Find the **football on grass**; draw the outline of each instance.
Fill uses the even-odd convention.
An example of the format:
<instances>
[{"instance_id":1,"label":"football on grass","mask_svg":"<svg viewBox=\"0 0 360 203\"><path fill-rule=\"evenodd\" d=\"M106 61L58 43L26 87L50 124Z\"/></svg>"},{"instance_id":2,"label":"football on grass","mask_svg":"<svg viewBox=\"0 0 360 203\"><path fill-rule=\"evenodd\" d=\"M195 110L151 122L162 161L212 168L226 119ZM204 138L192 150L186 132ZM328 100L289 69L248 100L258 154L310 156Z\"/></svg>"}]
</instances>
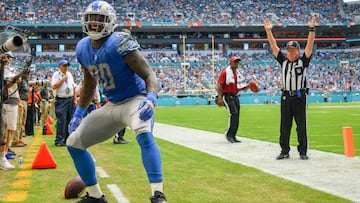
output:
<instances>
[{"instance_id":1,"label":"football on grass","mask_svg":"<svg viewBox=\"0 0 360 203\"><path fill-rule=\"evenodd\" d=\"M64 194L66 199L69 199L76 198L80 197L85 190L85 185L80 177L81 176L77 176L69 180L65 187L65 189Z\"/></svg>"},{"instance_id":2,"label":"football on grass","mask_svg":"<svg viewBox=\"0 0 360 203\"><path fill-rule=\"evenodd\" d=\"M250 81L249 83L249 87L252 92L257 93L259 90L257 83L254 81Z\"/></svg>"}]
</instances>

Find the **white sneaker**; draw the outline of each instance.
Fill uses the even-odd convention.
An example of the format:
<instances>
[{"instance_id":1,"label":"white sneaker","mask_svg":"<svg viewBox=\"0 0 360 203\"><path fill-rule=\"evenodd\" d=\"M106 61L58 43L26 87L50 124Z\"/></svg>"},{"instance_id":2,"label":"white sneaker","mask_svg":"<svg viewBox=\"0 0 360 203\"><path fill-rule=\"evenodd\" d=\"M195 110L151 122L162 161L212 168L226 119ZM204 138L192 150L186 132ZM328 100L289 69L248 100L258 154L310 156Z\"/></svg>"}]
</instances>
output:
<instances>
[{"instance_id":1,"label":"white sneaker","mask_svg":"<svg viewBox=\"0 0 360 203\"><path fill-rule=\"evenodd\" d=\"M2 158L0 162L0 168L3 170L11 170L16 169L14 168L16 167L9 163L9 162L6 158Z\"/></svg>"}]
</instances>

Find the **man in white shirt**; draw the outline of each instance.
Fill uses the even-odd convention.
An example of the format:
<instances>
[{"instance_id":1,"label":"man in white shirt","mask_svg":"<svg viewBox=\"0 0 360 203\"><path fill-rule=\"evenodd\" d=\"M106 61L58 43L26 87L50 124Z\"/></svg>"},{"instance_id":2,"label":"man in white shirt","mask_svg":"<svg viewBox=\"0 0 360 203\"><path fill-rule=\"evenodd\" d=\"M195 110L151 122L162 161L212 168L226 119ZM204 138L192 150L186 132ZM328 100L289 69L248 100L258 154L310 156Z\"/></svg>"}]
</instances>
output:
<instances>
[{"instance_id":1,"label":"man in white shirt","mask_svg":"<svg viewBox=\"0 0 360 203\"><path fill-rule=\"evenodd\" d=\"M56 91L55 98L56 99L55 104L55 112L57 120L56 129L56 133L55 146L66 146L66 141L69 135L68 129L68 125L72 117L73 112L75 103L74 102L74 95L76 95L75 88L75 84L74 79L72 75L68 70L70 63L66 60L61 60L59 63L59 71L54 72L51 80L51 84L52 88Z\"/></svg>"}]
</instances>

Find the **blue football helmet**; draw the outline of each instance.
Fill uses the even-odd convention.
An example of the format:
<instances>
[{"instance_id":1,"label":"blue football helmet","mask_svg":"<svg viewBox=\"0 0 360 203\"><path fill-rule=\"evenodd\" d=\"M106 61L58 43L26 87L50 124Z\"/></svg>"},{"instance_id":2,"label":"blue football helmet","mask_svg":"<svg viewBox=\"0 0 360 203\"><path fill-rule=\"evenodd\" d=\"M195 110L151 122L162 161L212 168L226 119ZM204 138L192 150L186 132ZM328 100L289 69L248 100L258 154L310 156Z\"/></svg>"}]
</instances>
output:
<instances>
[{"instance_id":1,"label":"blue football helmet","mask_svg":"<svg viewBox=\"0 0 360 203\"><path fill-rule=\"evenodd\" d=\"M83 15L82 20L83 28L83 32L87 34L92 40L98 40L111 34L114 30L116 26L116 20L117 22L116 14L114 9L111 5L104 1L95 1L89 5L86 9Z\"/></svg>"}]
</instances>

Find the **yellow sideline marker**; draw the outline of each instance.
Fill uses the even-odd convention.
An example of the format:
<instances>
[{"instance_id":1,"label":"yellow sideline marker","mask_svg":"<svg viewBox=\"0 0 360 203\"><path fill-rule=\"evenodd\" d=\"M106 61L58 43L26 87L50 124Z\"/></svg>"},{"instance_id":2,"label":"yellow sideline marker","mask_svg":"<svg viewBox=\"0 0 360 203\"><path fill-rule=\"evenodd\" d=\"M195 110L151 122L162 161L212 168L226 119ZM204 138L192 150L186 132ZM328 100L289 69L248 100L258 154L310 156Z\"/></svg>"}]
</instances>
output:
<instances>
[{"instance_id":1,"label":"yellow sideline marker","mask_svg":"<svg viewBox=\"0 0 360 203\"><path fill-rule=\"evenodd\" d=\"M26 188L30 187L31 183L31 180L15 180L17 181L13 181L11 185L12 188Z\"/></svg>"},{"instance_id":2,"label":"yellow sideline marker","mask_svg":"<svg viewBox=\"0 0 360 203\"><path fill-rule=\"evenodd\" d=\"M343 127L343 136L344 148L344 152L345 156L349 157L353 157L355 156L354 145L352 133L352 127Z\"/></svg>"},{"instance_id":3,"label":"yellow sideline marker","mask_svg":"<svg viewBox=\"0 0 360 203\"><path fill-rule=\"evenodd\" d=\"M0 199L0 202L23 202L27 200L28 196L28 189L31 185L31 180L29 179L32 175L33 174L31 169L32 167L32 161L34 158L36 153L37 153L43 137L36 134L32 143L29 147L27 151L27 155L24 160L24 163L21 168L16 175L18 179L13 181L11 184L10 191L8 191L4 199Z\"/></svg>"},{"instance_id":4,"label":"yellow sideline marker","mask_svg":"<svg viewBox=\"0 0 360 203\"><path fill-rule=\"evenodd\" d=\"M32 170L27 170L25 171L20 171L15 175L18 177L27 177L32 176Z\"/></svg>"},{"instance_id":5,"label":"yellow sideline marker","mask_svg":"<svg viewBox=\"0 0 360 203\"><path fill-rule=\"evenodd\" d=\"M8 192L7 195L4 200L6 202L21 202L26 200L28 195L28 192L26 191L10 191L12 192Z\"/></svg>"}]
</instances>

